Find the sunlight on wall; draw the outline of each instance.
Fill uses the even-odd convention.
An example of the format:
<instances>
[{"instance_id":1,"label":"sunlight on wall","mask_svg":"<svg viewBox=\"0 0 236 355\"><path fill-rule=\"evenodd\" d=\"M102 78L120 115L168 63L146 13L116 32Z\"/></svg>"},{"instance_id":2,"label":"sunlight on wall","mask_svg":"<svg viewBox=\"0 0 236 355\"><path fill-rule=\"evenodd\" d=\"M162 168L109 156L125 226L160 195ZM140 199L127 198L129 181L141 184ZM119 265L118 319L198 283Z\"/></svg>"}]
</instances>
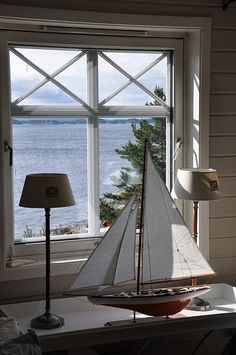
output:
<instances>
[{"instance_id":1,"label":"sunlight on wall","mask_svg":"<svg viewBox=\"0 0 236 355\"><path fill-rule=\"evenodd\" d=\"M193 82L193 167L199 167L199 78L196 73L194 73Z\"/></svg>"}]
</instances>

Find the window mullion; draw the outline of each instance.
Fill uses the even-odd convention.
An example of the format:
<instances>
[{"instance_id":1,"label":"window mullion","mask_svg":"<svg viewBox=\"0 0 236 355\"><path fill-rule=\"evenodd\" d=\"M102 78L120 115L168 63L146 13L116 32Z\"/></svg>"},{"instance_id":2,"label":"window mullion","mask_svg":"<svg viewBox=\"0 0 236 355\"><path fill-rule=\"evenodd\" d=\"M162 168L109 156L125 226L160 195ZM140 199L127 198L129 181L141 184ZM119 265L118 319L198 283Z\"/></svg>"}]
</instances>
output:
<instances>
[{"instance_id":1,"label":"window mullion","mask_svg":"<svg viewBox=\"0 0 236 355\"><path fill-rule=\"evenodd\" d=\"M166 119L166 184L169 189L171 189L172 185L172 156L173 152L172 148L173 138L172 130L173 126L173 103L172 98L173 72L172 53L169 53L167 57L167 68L166 89L166 102L167 104L170 108L170 112Z\"/></svg>"},{"instance_id":2,"label":"window mullion","mask_svg":"<svg viewBox=\"0 0 236 355\"><path fill-rule=\"evenodd\" d=\"M87 137L87 150L88 190L88 220L89 234L93 235L97 235L99 231L100 224L99 201L99 142L98 115L88 116ZM88 102L91 107L97 112L98 106L98 57L96 51L90 50L92 51L88 51L87 58L87 80Z\"/></svg>"}]
</instances>

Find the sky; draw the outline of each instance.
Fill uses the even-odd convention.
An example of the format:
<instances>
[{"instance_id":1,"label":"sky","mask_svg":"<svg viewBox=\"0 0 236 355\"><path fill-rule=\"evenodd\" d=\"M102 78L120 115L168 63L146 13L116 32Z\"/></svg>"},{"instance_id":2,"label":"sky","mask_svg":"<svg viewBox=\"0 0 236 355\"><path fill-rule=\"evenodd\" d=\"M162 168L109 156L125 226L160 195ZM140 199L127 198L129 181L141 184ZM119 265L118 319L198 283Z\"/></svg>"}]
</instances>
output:
<instances>
[{"instance_id":1,"label":"sky","mask_svg":"<svg viewBox=\"0 0 236 355\"><path fill-rule=\"evenodd\" d=\"M82 51L76 50L48 49L16 48L19 52L43 70L45 73L50 75ZM10 51L11 81L12 102L46 77L40 73ZM54 78L83 100L87 103L87 59L85 55ZM126 83L128 79L120 72L103 58L99 56L98 65L99 101L101 101L122 85ZM102 52L132 76L136 75L148 65L161 55L158 53L151 52L141 53L124 53L112 52ZM48 82L32 94L23 100L20 104L34 104L38 105L49 104L80 104L54 84L52 82ZM133 83L125 89L105 105L145 105L146 102L152 102L153 98ZM165 58L139 78L139 82L147 87L152 93L156 85L161 87L166 88L167 69L167 60Z\"/></svg>"}]
</instances>

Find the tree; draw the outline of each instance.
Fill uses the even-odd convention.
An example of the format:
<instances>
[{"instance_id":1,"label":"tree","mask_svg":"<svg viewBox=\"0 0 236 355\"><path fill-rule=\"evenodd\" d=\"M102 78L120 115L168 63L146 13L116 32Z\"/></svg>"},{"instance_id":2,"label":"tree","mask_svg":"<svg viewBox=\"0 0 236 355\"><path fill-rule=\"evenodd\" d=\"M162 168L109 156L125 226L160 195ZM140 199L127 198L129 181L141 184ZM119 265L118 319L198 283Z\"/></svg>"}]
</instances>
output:
<instances>
[{"instance_id":1,"label":"tree","mask_svg":"<svg viewBox=\"0 0 236 355\"><path fill-rule=\"evenodd\" d=\"M144 151L144 142L146 138L149 142L149 146L154 163L158 170L161 177L165 180L166 168L166 121L162 118L154 117L151 119L142 119L139 124L133 123L131 125L132 132L135 139L134 143L128 140L127 144L120 149L115 150L117 154L119 154L122 159L128 160L131 164L131 168L127 168L123 167L119 178L113 178L113 185L120 190L116 193L105 193L101 199L101 203L100 207L102 216L103 212L103 203L109 204L112 209L112 214L118 214L119 210L119 202L126 200L136 191L140 190L140 183L132 184L132 174L135 169L140 176L142 174ZM165 101L166 97L162 88L156 86L153 93L164 101ZM145 104L149 106L156 106L160 104L156 100Z\"/></svg>"},{"instance_id":2,"label":"tree","mask_svg":"<svg viewBox=\"0 0 236 355\"><path fill-rule=\"evenodd\" d=\"M153 117L151 122L145 119L142 119L139 125L139 127L134 123L131 125L133 134L135 139L134 143L129 140L126 146L116 150L120 157L129 161L134 169L136 169L140 172L142 171L144 148L144 140L147 139L149 143L152 156L154 163L163 179L165 179L166 146L166 124L164 118ZM159 97L164 101L167 99L164 93L163 88L155 87L154 94ZM160 105L156 99L154 102L146 103L146 105L155 106Z\"/></svg>"}]
</instances>

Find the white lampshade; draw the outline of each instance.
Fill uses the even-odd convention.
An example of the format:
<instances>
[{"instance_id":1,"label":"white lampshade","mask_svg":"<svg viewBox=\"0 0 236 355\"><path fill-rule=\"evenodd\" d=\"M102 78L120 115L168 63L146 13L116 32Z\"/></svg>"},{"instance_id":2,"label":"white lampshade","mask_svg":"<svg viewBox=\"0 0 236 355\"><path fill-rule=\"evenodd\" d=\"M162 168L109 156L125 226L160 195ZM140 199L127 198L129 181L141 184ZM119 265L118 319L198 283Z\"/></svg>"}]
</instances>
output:
<instances>
[{"instance_id":1,"label":"white lampshade","mask_svg":"<svg viewBox=\"0 0 236 355\"><path fill-rule=\"evenodd\" d=\"M36 208L50 208L65 207L70 206L75 204L75 202L67 174L51 173L41 173L39 174L30 174L26 176L24 185L19 205L23 207Z\"/></svg>"},{"instance_id":2,"label":"white lampshade","mask_svg":"<svg viewBox=\"0 0 236 355\"><path fill-rule=\"evenodd\" d=\"M219 182L216 170L212 169L187 168L186 168L184 169L178 169L172 193L173 198L178 198L178 199L198 201L205 200L207 201L221 198L219 187Z\"/></svg>"}]
</instances>

